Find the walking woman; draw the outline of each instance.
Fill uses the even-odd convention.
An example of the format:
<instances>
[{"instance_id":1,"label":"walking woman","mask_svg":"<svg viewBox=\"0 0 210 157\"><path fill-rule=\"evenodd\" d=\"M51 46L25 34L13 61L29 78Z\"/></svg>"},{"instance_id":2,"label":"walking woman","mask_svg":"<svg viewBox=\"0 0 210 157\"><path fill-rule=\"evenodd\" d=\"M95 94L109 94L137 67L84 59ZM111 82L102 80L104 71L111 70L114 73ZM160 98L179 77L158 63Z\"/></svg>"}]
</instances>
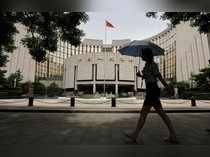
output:
<instances>
[{"instance_id":1,"label":"walking woman","mask_svg":"<svg viewBox=\"0 0 210 157\"><path fill-rule=\"evenodd\" d=\"M141 75L140 71L139 73L138 71L136 76L141 77L145 80L146 84L146 95L138 122L135 130L131 133L125 133L126 137L130 139L131 141L132 142L137 143L137 138L139 134L145 123L146 118L152 107L153 107L163 120L167 127L168 127L169 133L169 137L163 140L167 141L165 142L175 143L177 144L178 142L175 131L169 118L166 114L163 109L159 98L160 96L160 90L157 84L158 78L164 86L166 88L170 95L174 95L174 90L170 88L163 78L162 77L159 71L158 66L154 61L153 57L152 50L148 48L146 48L142 50L142 58L146 63Z\"/></svg>"}]
</instances>

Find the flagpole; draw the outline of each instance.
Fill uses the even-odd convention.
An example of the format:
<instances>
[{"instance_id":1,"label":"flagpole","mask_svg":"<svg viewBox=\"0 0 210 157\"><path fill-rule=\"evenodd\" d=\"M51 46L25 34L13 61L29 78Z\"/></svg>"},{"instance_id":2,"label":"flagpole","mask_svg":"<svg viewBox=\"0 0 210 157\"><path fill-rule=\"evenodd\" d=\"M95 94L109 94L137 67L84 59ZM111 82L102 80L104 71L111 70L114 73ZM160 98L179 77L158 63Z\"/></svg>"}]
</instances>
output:
<instances>
[{"instance_id":1,"label":"flagpole","mask_svg":"<svg viewBox=\"0 0 210 157\"><path fill-rule=\"evenodd\" d=\"M105 60L106 46L105 47L104 56L104 87L103 85L104 98L106 96L106 92L105 79ZM107 41L107 32L106 21L105 23L105 45L106 45Z\"/></svg>"},{"instance_id":2,"label":"flagpole","mask_svg":"<svg viewBox=\"0 0 210 157\"><path fill-rule=\"evenodd\" d=\"M105 44L107 44L107 27L105 22ZM105 50L106 52L106 49Z\"/></svg>"}]
</instances>

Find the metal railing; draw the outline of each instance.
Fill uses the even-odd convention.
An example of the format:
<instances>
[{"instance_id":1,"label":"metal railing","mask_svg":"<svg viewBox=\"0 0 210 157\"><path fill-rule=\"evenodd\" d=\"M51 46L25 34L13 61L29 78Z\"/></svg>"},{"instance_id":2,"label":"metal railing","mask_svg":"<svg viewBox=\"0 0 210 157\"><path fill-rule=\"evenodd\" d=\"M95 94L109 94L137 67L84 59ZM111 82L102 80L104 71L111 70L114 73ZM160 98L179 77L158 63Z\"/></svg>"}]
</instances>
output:
<instances>
[{"instance_id":1,"label":"metal railing","mask_svg":"<svg viewBox=\"0 0 210 157\"><path fill-rule=\"evenodd\" d=\"M120 104L122 105L124 104L128 104L139 105L143 104L143 100L141 101L132 100L128 100L118 99L114 97L110 99L102 100L99 99L95 100L92 99L92 100L77 98L73 97L65 99L67 100L50 101L42 100L38 99L34 99L34 97L29 97L28 99L14 100L16 101L6 100L0 100L0 105L3 104L11 104L24 103L28 102L28 106L34 106L34 102L42 103L47 104L69 104L70 107L74 107L78 104L85 104L89 105L102 104L111 104L111 107L115 107ZM197 106L197 103L202 103L209 104L210 106L210 101L202 100L195 100L194 96L193 98L192 96L191 100L174 101L170 100L161 100L162 103L167 104L186 104L186 103L191 105L192 106Z\"/></svg>"}]
</instances>

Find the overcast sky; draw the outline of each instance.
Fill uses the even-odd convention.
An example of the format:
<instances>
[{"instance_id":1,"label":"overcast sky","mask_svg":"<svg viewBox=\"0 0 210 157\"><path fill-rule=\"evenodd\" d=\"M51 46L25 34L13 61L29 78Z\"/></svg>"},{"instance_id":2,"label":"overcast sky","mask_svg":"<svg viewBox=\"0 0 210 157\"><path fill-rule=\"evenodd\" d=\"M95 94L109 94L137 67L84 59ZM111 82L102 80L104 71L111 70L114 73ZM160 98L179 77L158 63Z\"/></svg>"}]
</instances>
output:
<instances>
[{"instance_id":1,"label":"overcast sky","mask_svg":"<svg viewBox=\"0 0 210 157\"><path fill-rule=\"evenodd\" d=\"M89 21L85 24L83 24L79 27L84 30L85 34L86 34L84 38L99 39L105 40L105 20L107 20L113 24L115 28L107 28L107 44L111 44L111 40L120 39L124 39L139 40L147 38L152 36L160 32L166 28L167 28L167 21L162 21L158 19L149 18L145 16L145 12L127 12L118 11L114 12L86 12L89 16Z\"/></svg>"}]
</instances>

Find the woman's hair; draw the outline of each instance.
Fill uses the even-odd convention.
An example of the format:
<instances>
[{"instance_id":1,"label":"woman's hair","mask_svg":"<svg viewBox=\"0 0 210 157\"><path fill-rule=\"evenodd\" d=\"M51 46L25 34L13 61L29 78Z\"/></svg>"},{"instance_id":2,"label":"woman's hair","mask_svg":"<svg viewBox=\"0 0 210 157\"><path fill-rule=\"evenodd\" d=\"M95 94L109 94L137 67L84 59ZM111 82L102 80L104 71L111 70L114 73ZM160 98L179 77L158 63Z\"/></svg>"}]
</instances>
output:
<instances>
[{"instance_id":1,"label":"woman's hair","mask_svg":"<svg viewBox=\"0 0 210 157\"><path fill-rule=\"evenodd\" d=\"M143 56L149 59L149 60L153 60L154 58L152 51L150 48L143 48L142 51L142 56Z\"/></svg>"}]
</instances>

